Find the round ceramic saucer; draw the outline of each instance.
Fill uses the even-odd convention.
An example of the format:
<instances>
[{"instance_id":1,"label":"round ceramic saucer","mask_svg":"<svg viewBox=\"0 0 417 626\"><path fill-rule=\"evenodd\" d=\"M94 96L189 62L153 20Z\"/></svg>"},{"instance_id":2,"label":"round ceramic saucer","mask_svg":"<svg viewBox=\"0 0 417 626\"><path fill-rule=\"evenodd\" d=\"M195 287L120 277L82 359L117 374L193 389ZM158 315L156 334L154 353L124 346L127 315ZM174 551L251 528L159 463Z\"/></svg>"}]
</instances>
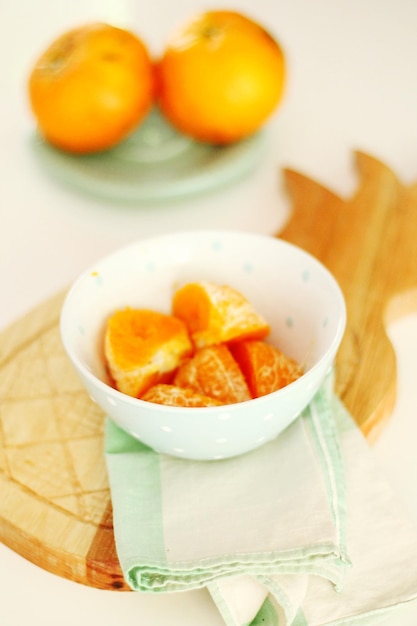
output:
<instances>
[{"instance_id":1,"label":"round ceramic saucer","mask_svg":"<svg viewBox=\"0 0 417 626\"><path fill-rule=\"evenodd\" d=\"M263 133L258 133L251 137L227 146L215 146L197 142L180 134L171 127L157 111L153 111L134 134L111 150L90 155L73 155L56 149L36 134L31 139L31 145L37 157L50 173L64 182L83 191L108 200L136 202L149 202L173 199L207 191L235 181L253 169L259 161L263 145Z\"/></svg>"}]
</instances>

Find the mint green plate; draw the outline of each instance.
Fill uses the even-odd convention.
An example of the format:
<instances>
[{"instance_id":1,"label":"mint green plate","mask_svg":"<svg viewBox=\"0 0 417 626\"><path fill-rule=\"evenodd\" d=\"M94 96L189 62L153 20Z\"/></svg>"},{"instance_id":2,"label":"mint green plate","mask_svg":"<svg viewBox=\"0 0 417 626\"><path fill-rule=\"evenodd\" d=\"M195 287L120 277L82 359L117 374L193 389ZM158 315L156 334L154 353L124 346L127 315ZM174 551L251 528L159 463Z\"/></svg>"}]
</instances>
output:
<instances>
[{"instance_id":1,"label":"mint green plate","mask_svg":"<svg viewBox=\"0 0 417 626\"><path fill-rule=\"evenodd\" d=\"M175 131L157 111L153 111L134 134L113 149L90 155L72 155L55 148L41 138L37 133L31 137L31 145L37 158L49 173L68 185L103 199L138 203L168 200L208 191L233 182L251 171L260 160L264 143L262 132L228 146L215 146L197 142Z\"/></svg>"}]
</instances>

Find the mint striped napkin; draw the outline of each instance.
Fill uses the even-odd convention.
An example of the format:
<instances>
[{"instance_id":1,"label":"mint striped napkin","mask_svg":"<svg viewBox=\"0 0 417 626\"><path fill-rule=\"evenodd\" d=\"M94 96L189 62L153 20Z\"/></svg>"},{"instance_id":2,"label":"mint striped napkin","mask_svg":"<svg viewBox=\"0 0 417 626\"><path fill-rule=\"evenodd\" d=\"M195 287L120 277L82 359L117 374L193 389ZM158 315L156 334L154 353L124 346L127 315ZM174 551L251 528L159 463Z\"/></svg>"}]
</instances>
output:
<instances>
[{"instance_id":1,"label":"mint striped napkin","mask_svg":"<svg viewBox=\"0 0 417 626\"><path fill-rule=\"evenodd\" d=\"M373 624L380 624L386 616L417 599L417 530L403 513L393 495L392 490L374 462L371 450L355 423L342 404L334 395L328 395L327 400L333 416L344 462L346 481L346 503L347 507L346 532L347 545L352 565L347 572L339 594L325 579L315 576L244 576L214 581L208 587L228 626L347 626Z\"/></svg>"},{"instance_id":2,"label":"mint striped napkin","mask_svg":"<svg viewBox=\"0 0 417 626\"><path fill-rule=\"evenodd\" d=\"M112 498L116 547L126 580L134 590L157 593L189 590L207 586L227 626L336 624L411 600L417 595L417 569L411 556L417 555L417 537L387 498L386 486L371 471L370 455L362 436L333 394L331 376L303 414L276 439L251 453L232 459L214 462L193 462L158 454L131 437L107 419L105 449ZM380 568L393 565L410 568L405 576L382 573ZM394 548L389 549L378 541L392 542L393 524L400 524L401 534ZM407 545L415 549L404 563L409 554Z\"/></svg>"}]
</instances>

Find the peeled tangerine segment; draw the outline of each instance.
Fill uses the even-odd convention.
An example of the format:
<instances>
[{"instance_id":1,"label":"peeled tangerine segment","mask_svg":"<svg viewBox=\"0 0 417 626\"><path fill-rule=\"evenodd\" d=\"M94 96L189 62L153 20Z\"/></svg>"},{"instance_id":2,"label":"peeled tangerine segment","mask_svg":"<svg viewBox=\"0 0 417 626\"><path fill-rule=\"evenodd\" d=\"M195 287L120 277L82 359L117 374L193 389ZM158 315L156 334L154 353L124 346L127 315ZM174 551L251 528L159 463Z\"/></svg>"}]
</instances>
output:
<instances>
[{"instance_id":1,"label":"peeled tangerine segment","mask_svg":"<svg viewBox=\"0 0 417 626\"><path fill-rule=\"evenodd\" d=\"M250 340L237 343L230 347L233 355L245 377L251 393L254 398L266 395L282 388L299 378L303 374L302 369L298 363L293 359L287 356L277 348L263 341Z\"/></svg>"},{"instance_id":2,"label":"peeled tangerine segment","mask_svg":"<svg viewBox=\"0 0 417 626\"><path fill-rule=\"evenodd\" d=\"M197 348L249 338L254 339L263 339L269 334L270 328L265 319L255 310L250 302L238 291L226 285L220 285L209 282L187 283L175 292L173 299L173 315L184 321Z\"/></svg>"},{"instance_id":3,"label":"peeled tangerine segment","mask_svg":"<svg viewBox=\"0 0 417 626\"><path fill-rule=\"evenodd\" d=\"M175 385L161 383L152 387L143 395L141 399L147 401L163 405L185 407L200 407L219 406L221 403L213 398L195 392L191 389L185 388L181 388Z\"/></svg>"},{"instance_id":4,"label":"peeled tangerine segment","mask_svg":"<svg viewBox=\"0 0 417 626\"><path fill-rule=\"evenodd\" d=\"M174 378L174 383L180 387L186 387L204 395L217 399L223 404L227 404L249 400L251 396L248 387L240 369L226 345L218 345L205 347L197 351L193 357L180 366Z\"/></svg>"},{"instance_id":5,"label":"peeled tangerine segment","mask_svg":"<svg viewBox=\"0 0 417 626\"><path fill-rule=\"evenodd\" d=\"M127 308L115 312L108 320L104 343L105 355L109 371L116 387L121 392L134 397L139 397L151 386L166 379L192 351L192 344L185 325L182 321L171 316L145 309L135 309Z\"/></svg>"}]
</instances>

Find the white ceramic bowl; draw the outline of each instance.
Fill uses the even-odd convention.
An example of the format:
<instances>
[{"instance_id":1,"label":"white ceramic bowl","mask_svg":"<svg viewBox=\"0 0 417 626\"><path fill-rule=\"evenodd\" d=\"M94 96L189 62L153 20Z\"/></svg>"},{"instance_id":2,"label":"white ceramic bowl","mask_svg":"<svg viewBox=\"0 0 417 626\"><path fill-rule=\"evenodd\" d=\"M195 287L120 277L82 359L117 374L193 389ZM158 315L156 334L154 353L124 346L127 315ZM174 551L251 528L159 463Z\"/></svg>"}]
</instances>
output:
<instances>
[{"instance_id":1,"label":"white ceramic bowl","mask_svg":"<svg viewBox=\"0 0 417 626\"><path fill-rule=\"evenodd\" d=\"M227 458L247 452L276 437L295 419L311 400L332 364L344 332L346 317L344 298L335 279L321 263L298 247L273 237L230 231L196 231L171 234L137 242L102 259L80 276L67 295L61 314L61 331L64 347L91 397L116 424L147 445L163 453L189 459L210 460ZM305 365L305 374L295 382L272 394L248 401L220 407L190 408L169 407L139 400L118 392L108 384L103 352L103 339L106 320L111 313L126 306L153 309L169 313L174 289L187 282L203 280L226 284L242 292L271 325L269 340L287 354Z\"/></svg>"}]
</instances>

